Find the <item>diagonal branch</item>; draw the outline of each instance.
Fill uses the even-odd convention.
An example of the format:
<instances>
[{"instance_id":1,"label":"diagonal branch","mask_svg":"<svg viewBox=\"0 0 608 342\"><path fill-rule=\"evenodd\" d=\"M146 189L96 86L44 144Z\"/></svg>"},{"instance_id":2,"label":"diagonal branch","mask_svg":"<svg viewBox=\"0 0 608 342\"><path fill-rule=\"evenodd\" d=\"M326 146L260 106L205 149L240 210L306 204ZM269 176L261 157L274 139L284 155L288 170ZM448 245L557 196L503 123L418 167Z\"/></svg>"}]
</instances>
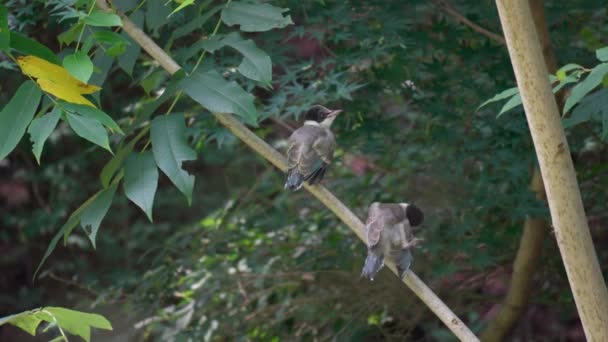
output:
<instances>
[{"instance_id":1,"label":"diagonal branch","mask_svg":"<svg viewBox=\"0 0 608 342\"><path fill-rule=\"evenodd\" d=\"M471 331L437 296L417 275L411 271L406 274L403 281L438 317L461 341L480 341ZM224 113L213 113L217 120L252 149L282 171L286 171L287 167L286 162L281 154L252 132L232 115ZM365 241L364 232L364 224L351 210L323 186L310 186L306 183L305 188L343 221L361 240ZM164 51L127 17L120 12L124 31L148 53L156 61L169 73L173 74L179 70L180 66ZM97 6L106 12L111 10L105 0L96 0ZM395 266L389 263L388 267L397 275Z\"/></svg>"},{"instance_id":2,"label":"diagonal branch","mask_svg":"<svg viewBox=\"0 0 608 342\"><path fill-rule=\"evenodd\" d=\"M470 28L474 31L483 35L490 39L495 41L505 46L505 39L500 35L490 31L473 22L467 18L459 12L446 0L434 0L433 3L438 7L451 16L459 22Z\"/></svg>"}]
</instances>

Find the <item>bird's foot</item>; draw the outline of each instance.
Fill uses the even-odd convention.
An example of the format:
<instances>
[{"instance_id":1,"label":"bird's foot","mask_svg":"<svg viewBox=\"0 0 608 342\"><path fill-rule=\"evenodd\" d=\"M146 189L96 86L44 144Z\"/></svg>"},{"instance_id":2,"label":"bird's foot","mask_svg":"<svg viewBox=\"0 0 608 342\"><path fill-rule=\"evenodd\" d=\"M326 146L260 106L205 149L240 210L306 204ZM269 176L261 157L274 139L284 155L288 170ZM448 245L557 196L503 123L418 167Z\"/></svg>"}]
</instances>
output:
<instances>
[{"instance_id":1,"label":"bird's foot","mask_svg":"<svg viewBox=\"0 0 608 342\"><path fill-rule=\"evenodd\" d=\"M413 238L413 239L409 241L405 241L402 245L402 249L406 249L410 248L415 247L421 242L425 240L421 238Z\"/></svg>"}]
</instances>

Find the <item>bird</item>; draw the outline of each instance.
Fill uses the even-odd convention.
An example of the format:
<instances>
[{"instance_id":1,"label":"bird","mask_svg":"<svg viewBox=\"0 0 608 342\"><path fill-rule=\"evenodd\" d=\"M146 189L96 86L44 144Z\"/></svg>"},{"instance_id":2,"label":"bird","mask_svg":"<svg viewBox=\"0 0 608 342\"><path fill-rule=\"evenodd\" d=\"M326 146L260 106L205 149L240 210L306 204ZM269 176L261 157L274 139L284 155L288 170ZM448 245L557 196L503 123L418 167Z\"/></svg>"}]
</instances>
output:
<instances>
[{"instance_id":1,"label":"bird","mask_svg":"<svg viewBox=\"0 0 608 342\"><path fill-rule=\"evenodd\" d=\"M314 105L306 112L304 124L292 133L288 141L287 156L287 162L288 166L287 177L284 188L293 191L299 190L305 181L312 185L318 183L322 180L329 165L332 161L336 143L334 135L330 129L332 123L342 110L331 110L321 105Z\"/></svg>"},{"instance_id":2,"label":"bird","mask_svg":"<svg viewBox=\"0 0 608 342\"><path fill-rule=\"evenodd\" d=\"M413 204L403 203L384 203L374 202L369 206L368 216L365 227L366 242L368 250L367 256L362 271L361 276L373 281L375 275L384 265L385 258L395 263L397 268L399 277L402 279L406 272L408 271L412 261L412 256L411 249L418 244L421 240L413 237L413 228L422 224L424 217L422 210Z\"/></svg>"}]
</instances>

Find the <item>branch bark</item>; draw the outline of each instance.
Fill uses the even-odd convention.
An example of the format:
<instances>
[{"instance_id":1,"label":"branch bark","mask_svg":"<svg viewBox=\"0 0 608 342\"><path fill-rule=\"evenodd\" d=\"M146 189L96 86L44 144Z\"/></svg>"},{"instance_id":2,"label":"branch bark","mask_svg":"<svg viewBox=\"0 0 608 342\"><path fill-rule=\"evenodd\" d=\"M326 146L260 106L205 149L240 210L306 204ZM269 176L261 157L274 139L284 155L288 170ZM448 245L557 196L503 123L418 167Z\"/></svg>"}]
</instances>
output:
<instances>
[{"instance_id":1,"label":"branch bark","mask_svg":"<svg viewBox=\"0 0 608 342\"><path fill-rule=\"evenodd\" d=\"M459 22L463 24L468 27L474 31L483 35L490 39L495 41L503 45L505 44L505 39L500 35L490 31L473 22L467 18L459 12L446 0L436 0L432 2L445 12L450 15Z\"/></svg>"},{"instance_id":2,"label":"branch bark","mask_svg":"<svg viewBox=\"0 0 608 342\"><path fill-rule=\"evenodd\" d=\"M496 2L507 45L538 158L542 177L544 181L556 238L587 339L591 341L608 341L608 292L599 265L589 230L568 146L556 102L553 96L547 77L547 68L544 63L530 8L526 0L497 0Z\"/></svg>"},{"instance_id":3,"label":"branch bark","mask_svg":"<svg viewBox=\"0 0 608 342\"><path fill-rule=\"evenodd\" d=\"M526 217L521 238L513 266L513 270L507 294L497 314L486 326L479 335L483 342L495 342L504 341L515 326L527 307L530 298L533 292L533 278L541 257L542 247L550 227L543 218L535 217ZM550 41L550 37L545 15L543 0L529 0L530 7L539 41L542 48L545 65L550 73L554 73L557 69L556 58ZM543 181L539 168L535 166L533 172L530 188L539 200L546 200L546 196ZM555 96L557 102L562 103L563 92Z\"/></svg>"},{"instance_id":4,"label":"branch bark","mask_svg":"<svg viewBox=\"0 0 608 342\"><path fill-rule=\"evenodd\" d=\"M413 271L409 271L402 280L453 333L462 341L480 341L470 330L437 296ZM230 114L222 113L213 113L217 120L257 153L266 159L283 172L287 171L287 163L281 154L256 135ZM345 223L361 240L365 241L363 222L345 205L323 186L305 184L305 188ZM127 17L123 13L119 13L123 23L123 30L169 73L173 74L181 68L178 64ZM105 0L96 0L97 7L106 11L112 11ZM388 267L394 274L398 274L394 264L387 263Z\"/></svg>"}]
</instances>

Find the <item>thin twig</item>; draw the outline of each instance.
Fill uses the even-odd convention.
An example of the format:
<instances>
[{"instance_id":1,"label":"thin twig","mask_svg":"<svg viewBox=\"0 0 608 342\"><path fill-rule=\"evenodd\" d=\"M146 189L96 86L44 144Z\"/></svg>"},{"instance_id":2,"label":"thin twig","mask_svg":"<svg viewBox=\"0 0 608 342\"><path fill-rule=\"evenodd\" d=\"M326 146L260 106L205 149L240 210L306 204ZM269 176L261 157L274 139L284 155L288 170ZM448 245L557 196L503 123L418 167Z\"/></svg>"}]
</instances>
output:
<instances>
[{"instance_id":1,"label":"thin twig","mask_svg":"<svg viewBox=\"0 0 608 342\"><path fill-rule=\"evenodd\" d=\"M469 27L474 31L483 35L490 39L495 41L505 46L505 39L500 35L490 31L473 22L460 13L446 0L434 0L433 3L445 12L450 15L459 22Z\"/></svg>"},{"instance_id":2,"label":"thin twig","mask_svg":"<svg viewBox=\"0 0 608 342\"><path fill-rule=\"evenodd\" d=\"M458 338L464 341L480 341L471 331L437 296L413 271L408 271L402 280L437 316ZM216 119L251 148L285 173L287 165L284 157L230 114L213 112ZM305 184L305 188L345 223L361 240L365 242L364 224L350 209L323 186ZM180 70L180 66L148 36L129 19L124 14L119 13L123 22L123 30L169 73L173 74ZM96 0L98 7L106 11L111 10L105 0ZM394 264L387 263L388 267L394 274L398 274Z\"/></svg>"}]
</instances>

